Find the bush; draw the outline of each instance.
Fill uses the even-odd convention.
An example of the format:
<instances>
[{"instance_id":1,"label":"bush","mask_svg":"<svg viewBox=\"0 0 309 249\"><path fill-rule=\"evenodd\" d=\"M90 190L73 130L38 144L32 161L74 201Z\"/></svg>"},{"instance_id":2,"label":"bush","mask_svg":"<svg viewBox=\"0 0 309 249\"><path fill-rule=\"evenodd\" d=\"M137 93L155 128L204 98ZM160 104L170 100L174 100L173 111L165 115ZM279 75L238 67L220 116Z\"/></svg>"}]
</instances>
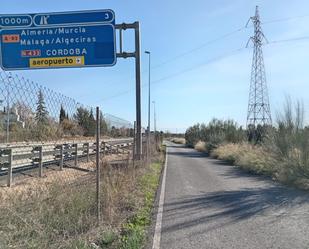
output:
<instances>
[{"instance_id":1,"label":"bush","mask_svg":"<svg viewBox=\"0 0 309 249\"><path fill-rule=\"evenodd\" d=\"M237 125L237 123L232 120L228 120L224 121L222 120L214 119L207 124L198 124L191 127L187 129L185 136L187 145L191 147L194 147L196 143L200 141L205 142L207 151L211 151L218 146L223 143L237 143L241 142L245 140L245 132L242 128Z\"/></svg>"},{"instance_id":2,"label":"bush","mask_svg":"<svg viewBox=\"0 0 309 249\"><path fill-rule=\"evenodd\" d=\"M194 147L196 143L200 140L200 126L201 125L197 124L193 126L188 128L186 131L185 135L186 145L188 145L190 147Z\"/></svg>"},{"instance_id":3,"label":"bush","mask_svg":"<svg viewBox=\"0 0 309 249\"><path fill-rule=\"evenodd\" d=\"M266 151L263 147L259 146L255 146L251 144L245 143L240 144L228 144L220 146L212 152L212 156L213 156L219 159L227 161L232 164L239 166L247 171L248 171L260 174L273 175L276 173L274 165L276 164L276 160L272 156L271 154Z\"/></svg>"},{"instance_id":4,"label":"bush","mask_svg":"<svg viewBox=\"0 0 309 249\"><path fill-rule=\"evenodd\" d=\"M196 143L194 147L194 149L195 149L200 152L208 152L206 148L206 143L201 141L200 141Z\"/></svg>"},{"instance_id":5,"label":"bush","mask_svg":"<svg viewBox=\"0 0 309 249\"><path fill-rule=\"evenodd\" d=\"M277 177L284 181L292 182L300 178L309 178L309 129L304 126L304 108L301 102L297 102L294 109L290 98L287 98L283 112L278 114L277 121L277 129L271 132L265 145L280 163L277 167L278 175Z\"/></svg>"},{"instance_id":6,"label":"bush","mask_svg":"<svg viewBox=\"0 0 309 249\"><path fill-rule=\"evenodd\" d=\"M83 135L83 131L82 127L81 127L75 122L68 119L64 119L61 123L61 125L64 135L75 136L81 136Z\"/></svg>"},{"instance_id":7,"label":"bush","mask_svg":"<svg viewBox=\"0 0 309 249\"><path fill-rule=\"evenodd\" d=\"M186 140L183 138L173 138L172 137L171 142L178 144L186 144Z\"/></svg>"}]
</instances>

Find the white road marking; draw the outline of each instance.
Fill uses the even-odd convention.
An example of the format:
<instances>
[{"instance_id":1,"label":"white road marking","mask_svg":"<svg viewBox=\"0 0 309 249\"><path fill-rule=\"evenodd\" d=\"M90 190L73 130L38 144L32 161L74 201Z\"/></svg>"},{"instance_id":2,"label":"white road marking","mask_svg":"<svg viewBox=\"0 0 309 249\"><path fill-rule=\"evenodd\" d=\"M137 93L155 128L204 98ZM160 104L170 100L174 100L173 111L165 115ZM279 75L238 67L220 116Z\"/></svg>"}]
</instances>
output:
<instances>
[{"instance_id":1,"label":"white road marking","mask_svg":"<svg viewBox=\"0 0 309 249\"><path fill-rule=\"evenodd\" d=\"M164 170L163 175L161 190L159 202L159 204L157 216L155 230L154 236L152 249L160 249L161 233L162 226L163 208L165 196L166 175L167 169L168 151L168 147L166 147L166 153Z\"/></svg>"}]
</instances>

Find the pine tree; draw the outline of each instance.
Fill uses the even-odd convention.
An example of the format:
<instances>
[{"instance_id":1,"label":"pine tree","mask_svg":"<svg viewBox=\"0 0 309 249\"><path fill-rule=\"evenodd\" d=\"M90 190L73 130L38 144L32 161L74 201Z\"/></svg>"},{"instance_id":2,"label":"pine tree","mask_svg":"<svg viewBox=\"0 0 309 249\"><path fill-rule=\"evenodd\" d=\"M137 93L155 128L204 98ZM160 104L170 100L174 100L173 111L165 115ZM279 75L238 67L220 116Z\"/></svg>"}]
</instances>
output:
<instances>
[{"instance_id":1,"label":"pine tree","mask_svg":"<svg viewBox=\"0 0 309 249\"><path fill-rule=\"evenodd\" d=\"M61 123L65 120L63 119L67 119L66 113L62 105L61 104L59 119L59 123Z\"/></svg>"},{"instance_id":2,"label":"pine tree","mask_svg":"<svg viewBox=\"0 0 309 249\"><path fill-rule=\"evenodd\" d=\"M85 137L86 136L95 136L96 124L92 109L91 111L90 111L85 108L81 107L80 106L77 110L76 114L74 114L74 118L81 127L83 128Z\"/></svg>"},{"instance_id":3,"label":"pine tree","mask_svg":"<svg viewBox=\"0 0 309 249\"><path fill-rule=\"evenodd\" d=\"M48 111L46 109L44 98L43 92L40 90L39 89L38 95L38 99L37 106L36 110L35 119L36 120L38 124L46 124L48 121Z\"/></svg>"},{"instance_id":4,"label":"pine tree","mask_svg":"<svg viewBox=\"0 0 309 249\"><path fill-rule=\"evenodd\" d=\"M88 129L87 135L90 136L94 136L96 133L96 121L94 117L93 110L91 109L88 120L88 125L87 129L88 127L87 131Z\"/></svg>"}]
</instances>

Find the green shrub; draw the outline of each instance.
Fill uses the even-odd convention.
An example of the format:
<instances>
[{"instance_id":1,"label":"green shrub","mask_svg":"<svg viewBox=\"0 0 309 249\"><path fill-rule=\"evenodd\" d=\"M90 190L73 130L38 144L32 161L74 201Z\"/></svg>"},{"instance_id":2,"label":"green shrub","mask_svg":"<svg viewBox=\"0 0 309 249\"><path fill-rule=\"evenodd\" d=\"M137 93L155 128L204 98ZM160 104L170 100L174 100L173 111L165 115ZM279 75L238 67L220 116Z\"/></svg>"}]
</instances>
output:
<instances>
[{"instance_id":1,"label":"green shrub","mask_svg":"<svg viewBox=\"0 0 309 249\"><path fill-rule=\"evenodd\" d=\"M200 126L201 125L197 124L193 126L188 128L186 131L185 135L186 145L191 146L189 147L194 147L196 143L200 140Z\"/></svg>"},{"instance_id":2,"label":"green shrub","mask_svg":"<svg viewBox=\"0 0 309 249\"><path fill-rule=\"evenodd\" d=\"M280 163L277 165L278 177L284 181L292 182L300 178L309 178L309 131L308 127L304 127L304 108L302 102L297 102L294 109L291 99L287 97L283 112L278 114L277 121L277 128L271 132L265 145L272 153Z\"/></svg>"},{"instance_id":3,"label":"green shrub","mask_svg":"<svg viewBox=\"0 0 309 249\"><path fill-rule=\"evenodd\" d=\"M228 120L224 121L223 120L213 119L207 124L198 124L188 128L185 135L187 146L194 147L196 143L200 141L205 142L206 150L211 151L221 144L224 143L238 143L244 141L246 137L245 132L242 128L237 125L237 123L232 120Z\"/></svg>"}]
</instances>

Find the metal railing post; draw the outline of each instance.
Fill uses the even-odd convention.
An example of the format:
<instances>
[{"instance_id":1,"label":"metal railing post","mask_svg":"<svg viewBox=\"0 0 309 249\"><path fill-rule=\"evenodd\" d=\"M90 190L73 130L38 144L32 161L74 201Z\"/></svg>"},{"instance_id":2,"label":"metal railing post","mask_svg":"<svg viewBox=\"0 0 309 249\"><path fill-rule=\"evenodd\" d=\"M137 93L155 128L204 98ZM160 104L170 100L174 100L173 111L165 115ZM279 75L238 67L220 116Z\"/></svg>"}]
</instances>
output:
<instances>
[{"instance_id":1,"label":"metal railing post","mask_svg":"<svg viewBox=\"0 0 309 249\"><path fill-rule=\"evenodd\" d=\"M87 158L87 162L91 161L90 160L90 143L86 143L87 149L86 147Z\"/></svg>"},{"instance_id":2,"label":"metal railing post","mask_svg":"<svg viewBox=\"0 0 309 249\"><path fill-rule=\"evenodd\" d=\"M75 156L74 161L74 165L77 166L78 164L78 144L73 144L74 150L75 148L74 153Z\"/></svg>"},{"instance_id":3,"label":"metal railing post","mask_svg":"<svg viewBox=\"0 0 309 249\"><path fill-rule=\"evenodd\" d=\"M8 149L6 152L6 153L8 157L8 171L7 186L10 187L12 186L13 178L13 174L12 169L13 169L12 165L13 161L13 156L12 149Z\"/></svg>"},{"instance_id":4,"label":"metal railing post","mask_svg":"<svg viewBox=\"0 0 309 249\"><path fill-rule=\"evenodd\" d=\"M106 145L104 141L100 144L102 145L102 151L104 157L105 153Z\"/></svg>"},{"instance_id":5,"label":"metal railing post","mask_svg":"<svg viewBox=\"0 0 309 249\"><path fill-rule=\"evenodd\" d=\"M38 160L39 168L39 177L43 177L43 147L41 146L38 147L39 156Z\"/></svg>"},{"instance_id":6,"label":"metal railing post","mask_svg":"<svg viewBox=\"0 0 309 249\"><path fill-rule=\"evenodd\" d=\"M64 156L64 146L62 145L60 145L60 159L59 164L61 172L63 170Z\"/></svg>"}]
</instances>

